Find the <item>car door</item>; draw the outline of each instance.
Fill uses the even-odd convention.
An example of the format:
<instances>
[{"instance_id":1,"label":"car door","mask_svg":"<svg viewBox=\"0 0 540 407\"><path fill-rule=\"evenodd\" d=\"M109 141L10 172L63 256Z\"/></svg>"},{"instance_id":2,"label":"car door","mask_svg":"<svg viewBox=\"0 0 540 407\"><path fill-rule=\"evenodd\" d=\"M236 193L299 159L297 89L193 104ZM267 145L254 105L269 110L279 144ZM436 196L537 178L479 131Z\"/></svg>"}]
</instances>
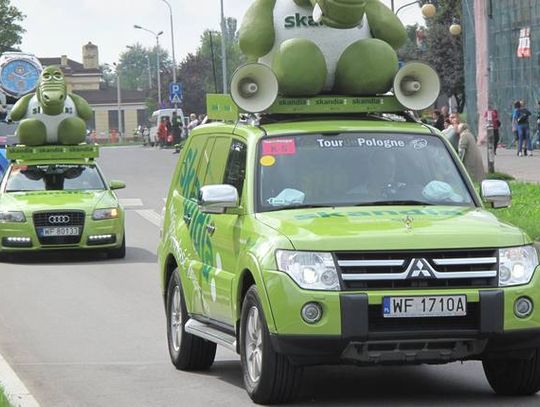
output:
<instances>
[{"instance_id":1,"label":"car door","mask_svg":"<svg viewBox=\"0 0 540 407\"><path fill-rule=\"evenodd\" d=\"M237 272L237 261L239 254L243 217L235 214L224 213L211 215L209 227L204 232L208 234L212 249L214 262L211 266L208 281L203 287L203 300L208 306L212 318L222 323L233 327L235 322L232 313L232 307L231 294L233 281ZM218 184L229 184L237 188L241 203L245 175L247 146L242 140L230 137L224 138L218 138L214 147L210 167L212 174L208 173L205 181L205 185Z\"/></svg>"},{"instance_id":2,"label":"car door","mask_svg":"<svg viewBox=\"0 0 540 407\"><path fill-rule=\"evenodd\" d=\"M204 179L210 155L215 141L215 137L194 137L190 141L184 154L178 178L169 203L173 207L166 210L170 217L167 223L169 227L174 229L172 233L174 237L172 244L175 250L178 262L183 277L184 292L188 311L193 314L204 314L201 283L203 279L204 268L201 259L204 253L204 243L200 239L206 237L201 234L201 224L205 222L204 218L198 209L197 201L198 191ZM164 233L171 233L165 229Z\"/></svg>"}]
</instances>

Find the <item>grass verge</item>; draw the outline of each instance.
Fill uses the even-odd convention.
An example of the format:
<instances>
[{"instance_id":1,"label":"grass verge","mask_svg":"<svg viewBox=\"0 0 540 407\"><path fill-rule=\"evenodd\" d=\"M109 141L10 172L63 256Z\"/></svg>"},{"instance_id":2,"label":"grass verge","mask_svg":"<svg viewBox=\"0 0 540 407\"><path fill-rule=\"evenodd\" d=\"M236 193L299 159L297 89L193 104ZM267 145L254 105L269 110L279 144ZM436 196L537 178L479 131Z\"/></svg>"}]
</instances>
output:
<instances>
[{"instance_id":1,"label":"grass verge","mask_svg":"<svg viewBox=\"0 0 540 407\"><path fill-rule=\"evenodd\" d=\"M500 219L508 222L523 229L533 240L540 241L540 184L534 184L519 182L509 182L512 192L512 205L510 208L494 210L491 211Z\"/></svg>"},{"instance_id":2,"label":"grass verge","mask_svg":"<svg viewBox=\"0 0 540 407\"><path fill-rule=\"evenodd\" d=\"M0 387L0 407L11 407L11 405L8 400L4 393L3 388Z\"/></svg>"}]
</instances>

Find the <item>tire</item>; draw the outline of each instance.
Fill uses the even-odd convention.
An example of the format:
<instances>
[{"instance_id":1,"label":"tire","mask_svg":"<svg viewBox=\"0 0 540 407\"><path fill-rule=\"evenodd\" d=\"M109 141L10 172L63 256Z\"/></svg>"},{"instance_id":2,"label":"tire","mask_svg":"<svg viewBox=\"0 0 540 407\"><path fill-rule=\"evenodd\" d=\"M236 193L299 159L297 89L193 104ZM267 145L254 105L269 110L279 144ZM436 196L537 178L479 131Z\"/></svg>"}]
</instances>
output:
<instances>
[{"instance_id":1,"label":"tire","mask_svg":"<svg viewBox=\"0 0 540 407\"><path fill-rule=\"evenodd\" d=\"M125 234L124 234L121 246L118 248L113 249L108 252L108 257L112 259L121 259L125 258L126 254L126 243Z\"/></svg>"},{"instance_id":2,"label":"tire","mask_svg":"<svg viewBox=\"0 0 540 407\"><path fill-rule=\"evenodd\" d=\"M240 352L244 383L246 390L253 401L259 404L267 404L284 403L293 399L300 383L303 369L293 364L287 356L275 352L272 346L269 333L256 287L254 284L247 292L242 306L240 334Z\"/></svg>"},{"instance_id":3,"label":"tire","mask_svg":"<svg viewBox=\"0 0 540 407\"><path fill-rule=\"evenodd\" d=\"M216 350L216 344L188 333L184 329L185 323L189 320L180 278L178 270L176 268L170 277L167 289L166 304L167 334L169 352L172 364L178 369L189 371L206 370L210 368L214 362Z\"/></svg>"},{"instance_id":4,"label":"tire","mask_svg":"<svg viewBox=\"0 0 540 407\"><path fill-rule=\"evenodd\" d=\"M491 387L498 395L509 396L522 396L533 395L540 390L540 348L535 348L533 355L530 359L512 359L509 355L509 359L489 359L483 361L483 366L486 377Z\"/></svg>"}]
</instances>

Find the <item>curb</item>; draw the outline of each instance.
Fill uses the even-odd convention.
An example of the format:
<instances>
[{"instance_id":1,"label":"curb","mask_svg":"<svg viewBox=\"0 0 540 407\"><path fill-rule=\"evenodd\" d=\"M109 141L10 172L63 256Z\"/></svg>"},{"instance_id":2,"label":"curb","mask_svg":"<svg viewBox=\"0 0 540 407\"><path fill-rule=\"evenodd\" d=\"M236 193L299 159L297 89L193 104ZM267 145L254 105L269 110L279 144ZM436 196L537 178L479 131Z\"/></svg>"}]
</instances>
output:
<instances>
[{"instance_id":1,"label":"curb","mask_svg":"<svg viewBox=\"0 0 540 407\"><path fill-rule=\"evenodd\" d=\"M38 407L40 406L36 399L32 396L24 384L19 378L0 353L0 383L10 404L15 407Z\"/></svg>"}]
</instances>

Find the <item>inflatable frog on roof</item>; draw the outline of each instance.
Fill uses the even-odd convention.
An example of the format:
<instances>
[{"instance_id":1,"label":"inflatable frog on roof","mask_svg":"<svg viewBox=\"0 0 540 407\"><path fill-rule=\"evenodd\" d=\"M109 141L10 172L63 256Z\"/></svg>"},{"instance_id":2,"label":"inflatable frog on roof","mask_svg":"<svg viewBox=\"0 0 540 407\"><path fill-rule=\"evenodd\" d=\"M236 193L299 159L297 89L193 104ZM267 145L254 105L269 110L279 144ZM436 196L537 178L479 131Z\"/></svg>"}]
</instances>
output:
<instances>
[{"instance_id":1,"label":"inflatable frog on roof","mask_svg":"<svg viewBox=\"0 0 540 407\"><path fill-rule=\"evenodd\" d=\"M67 92L67 88L64 75L58 66L49 66L41 74L38 86L35 94L28 94L21 98L14 106L10 115L11 120L20 122L17 130L17 134L20 143L30 146L49 144L76 145L84 141L86 134L86 121L92 117L92 110L88 103L82 97Z\"/></svg>"},{"instance_id":2,"label":"inflatable frog on roof","mask_svg":"<svg viewBox=\"0 0 540 407\"><path fill-rule=\"evenodd\" d=\"M240 47L250 62L259 62L271 67L278 80L280 94L287 96L309 96L325 93L365 96L385 93L392 88L393 80L398 70L398 59L395 51L405 43L407 36L404 26L389 8L378 0L255 0L244 16L240 30Z\"/></svg>"}]
</instances>

